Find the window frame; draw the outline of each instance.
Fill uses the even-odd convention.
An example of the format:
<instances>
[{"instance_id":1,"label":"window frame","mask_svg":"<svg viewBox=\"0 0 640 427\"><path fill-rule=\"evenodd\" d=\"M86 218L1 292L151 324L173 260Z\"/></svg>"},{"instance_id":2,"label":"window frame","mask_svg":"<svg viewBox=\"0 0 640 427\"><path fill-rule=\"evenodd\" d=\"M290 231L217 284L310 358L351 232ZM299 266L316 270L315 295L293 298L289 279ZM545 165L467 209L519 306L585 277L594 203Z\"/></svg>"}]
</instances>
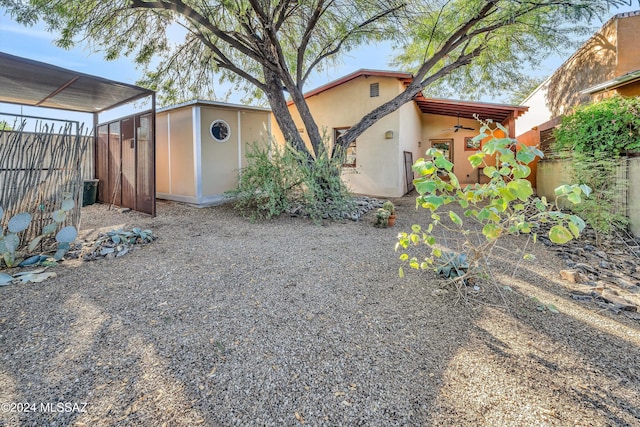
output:
<instances>
[{"instance_id":1,"label":"window frame","mask_svg":"<svg viewBox=\"0 0 640 427\"><path fill-rule=\"evenodd\" d=\"M353 140L346 149L344 155L345 153L345 161L351 157L353 158L353 162L349 163L343 163L341 167L351 168L355 168L357 165L357 140ZM338 138L343 132L351 128L349 127L338 127L333 129L333 142L334 147ZM351 150L354 154L349 154Z\"/></svg>"}]
</instances>

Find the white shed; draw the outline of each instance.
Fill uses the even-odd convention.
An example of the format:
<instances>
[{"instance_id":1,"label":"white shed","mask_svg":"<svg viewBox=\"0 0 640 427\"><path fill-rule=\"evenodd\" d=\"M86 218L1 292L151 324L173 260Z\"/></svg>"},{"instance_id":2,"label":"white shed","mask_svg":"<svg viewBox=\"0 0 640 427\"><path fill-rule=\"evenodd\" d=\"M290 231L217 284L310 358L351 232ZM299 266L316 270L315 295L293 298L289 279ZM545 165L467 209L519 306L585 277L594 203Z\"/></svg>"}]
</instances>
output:
<instances>
[{"instance_id":1,"label":"white shed","mask_svg":"<svg viewBox=\"0 0 640 427\"><path fill-rule=\"evenodd\" d=\"M195 100L158 110L156 121L156 186L158 198L183 202L204 206L220 203L226 200L224 193L237 187L240 170L247 165L246 159L247 145L256 142L269 142L271 113L269 109L208 101Z\"/></svg>"}]
</instances>

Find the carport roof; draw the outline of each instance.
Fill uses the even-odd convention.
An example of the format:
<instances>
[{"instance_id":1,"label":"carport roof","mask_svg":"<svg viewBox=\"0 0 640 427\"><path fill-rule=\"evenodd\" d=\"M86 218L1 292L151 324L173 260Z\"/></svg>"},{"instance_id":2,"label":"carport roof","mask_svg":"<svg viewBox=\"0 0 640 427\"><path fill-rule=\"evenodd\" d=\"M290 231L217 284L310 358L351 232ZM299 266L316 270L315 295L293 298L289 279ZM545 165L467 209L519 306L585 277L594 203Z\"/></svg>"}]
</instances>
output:
<instances>
[{"instance_id":1,"label":"carport roof","mask_svg":"<svg viewBox=\"0 0 640 427\"><path fill-rule=\"evenodd\" d=\"M153 95L154 91L133 85L118 82L70 70L44 63L0 52L0 102L4 102L31 106L35 106L87 113L98 113L144 97Z\"/></svg>"}]
</instances>

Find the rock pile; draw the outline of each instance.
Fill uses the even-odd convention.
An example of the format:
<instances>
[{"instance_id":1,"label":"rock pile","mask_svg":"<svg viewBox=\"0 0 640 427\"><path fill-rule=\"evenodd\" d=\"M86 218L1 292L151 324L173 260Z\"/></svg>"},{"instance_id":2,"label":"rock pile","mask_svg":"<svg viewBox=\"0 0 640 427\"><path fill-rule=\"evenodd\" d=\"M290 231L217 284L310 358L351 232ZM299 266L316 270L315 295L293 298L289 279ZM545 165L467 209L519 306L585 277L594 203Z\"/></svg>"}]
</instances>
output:
<instances>
[{"instance_id":1,"label":"rock pile","mask_svg":"<svg viewBox=\"0 0 640 427\"><path fill-rule=\"evenodd\" d=\"M640 272L638 268L640 264L640 242L632 237L618 237L610 240L596 247L590 237L594 237L593 231L588 231L585 237L564 245L550 245L550 249L556 251L558 256L562 258L568 268L559 272L564 280L574 284L583 285L571 291L571 296L575 301L593 301L601 307L617 313L622 313L635 320L640 320Z\"/></svg>"},{"instance_id":2,"label":"rock pile","mask_svg":"<svg viewBox=\"0 0 640 427\"><path fill-rule=\"evenodd\" d=\"M330 217L336 219L349 219L357 222L365 213L371 210L377 209L382 207L384 200L366 196L353 197L353 203L348 210L342 210L333 212L329 209L323 216L324 220ZM308 216L308 214L301 203L289 208L288 213L293 216Z\"/></svg>"}]
</instances>

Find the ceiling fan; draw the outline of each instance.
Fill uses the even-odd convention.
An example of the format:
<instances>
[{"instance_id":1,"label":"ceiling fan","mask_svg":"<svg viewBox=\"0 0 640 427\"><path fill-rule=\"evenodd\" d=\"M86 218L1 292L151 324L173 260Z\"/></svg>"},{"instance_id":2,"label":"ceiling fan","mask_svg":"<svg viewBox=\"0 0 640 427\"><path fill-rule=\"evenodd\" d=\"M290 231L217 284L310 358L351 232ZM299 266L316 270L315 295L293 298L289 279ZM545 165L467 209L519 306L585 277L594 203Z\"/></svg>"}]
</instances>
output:
<instances>
[{"instance_id":1,"label":"ceiling fan","mask_svg":"<svg viewBox=\"0 0 640 427\"><path fill-rule=\"evenodd\" d=\"M461 114L457 113L457 124L452 127L453 128L445 129L446 130L452 130L455 132L457 132L462 129L463 130L475 130L475 129L471 127L467 127L460 124L460 115Z\"/></svg>"}]
</instances>

